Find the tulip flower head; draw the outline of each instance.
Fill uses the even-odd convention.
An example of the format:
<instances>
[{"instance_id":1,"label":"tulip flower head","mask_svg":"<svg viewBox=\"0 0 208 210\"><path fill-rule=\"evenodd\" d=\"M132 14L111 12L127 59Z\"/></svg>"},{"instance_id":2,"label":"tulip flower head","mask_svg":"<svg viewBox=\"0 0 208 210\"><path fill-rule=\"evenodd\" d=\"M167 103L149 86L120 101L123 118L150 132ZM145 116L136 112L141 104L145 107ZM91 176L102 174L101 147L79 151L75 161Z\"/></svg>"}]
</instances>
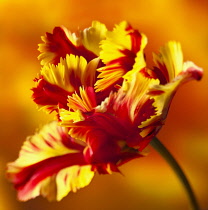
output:
<instances>
[{"instance_id":1,"label":"tulip flower head","mask_svg":"<svg viewBox=\"0 0 208 210\"><path fill-rule=\"evenodd\" d=\"M38 108L43 110L47 113L56 112L57 120L46 125L32 136L28 137L22 147L17 160L8 164L7 174L8 178L13 184L18 193L18 199L24 201L41 195L51 200L59 201L71 191L74 192L88 185L96 172L100 174L110 174L114 172L120 172L119 167L130 160L144 156L144 150L165 122L171 101L177 90L182 84L191 80L201 80L203 70L190 61L184 62L181 46L178 42L170 41L159 49L158 53L153 54L154 67L147 68L144 51L148 38L125 21L115 26L112 32L103 24L95 20L90 27L76 33L72 33L63 27L57 27L51 32L42 37L43 42L39 45L41 69L39 76L35 78L32 97Z\"/></svg>"}]
</instances>

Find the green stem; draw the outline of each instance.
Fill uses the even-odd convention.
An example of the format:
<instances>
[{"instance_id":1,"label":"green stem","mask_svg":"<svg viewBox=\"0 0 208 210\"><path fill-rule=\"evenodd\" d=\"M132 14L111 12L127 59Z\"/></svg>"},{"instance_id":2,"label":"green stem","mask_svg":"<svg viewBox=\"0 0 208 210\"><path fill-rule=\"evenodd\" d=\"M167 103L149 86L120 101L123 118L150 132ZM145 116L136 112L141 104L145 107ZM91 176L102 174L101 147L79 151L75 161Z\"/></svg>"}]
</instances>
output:
<instances>
[{"instance_id":1,"label":"green stem","mask_svg":"<svg viewBox=\"0 0 208 210\"><path fill-rule=\"evenodd\" d=\"M155 150L163 156L170 165L180 180L184 187L190 200L190 205L191 203L192 210L198 210L200 209L193 191L188 180L183 171L175 159L163 144L155 137L154 137L150 144Z\"/></svg>"}]
</instances>

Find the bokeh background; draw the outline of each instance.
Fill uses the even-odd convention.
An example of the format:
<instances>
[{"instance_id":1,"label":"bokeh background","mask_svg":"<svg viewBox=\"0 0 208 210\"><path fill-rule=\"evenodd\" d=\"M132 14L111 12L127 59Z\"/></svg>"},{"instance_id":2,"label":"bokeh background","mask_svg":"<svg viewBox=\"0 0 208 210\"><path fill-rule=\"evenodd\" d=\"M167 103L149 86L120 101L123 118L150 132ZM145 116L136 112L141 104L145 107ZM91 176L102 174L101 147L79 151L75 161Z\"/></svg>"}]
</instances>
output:
<instances>
[{"instance_id":1,"label":"bokeh background","mask_svg":"<svg viewBox=\"0 0 208 210\"><path fill-rule=\"evenodd\" d=\"M64 25L72 31L90 26L92 20L98 20L106 24L108 28L112 29L113 25L123 20L127 20L136 28L148 36L149 43L146 49L148 65L152 66L152 51L157 51L159 47L169 40L176 40L182 43L185 60L191 60L204 69L204 76L201 82L191 82L180 88L174 99L165 125L158 136L181 164L191 183L203 210L208 209L208 86L208 1L204 0L119 0L82 0L38 0L34 1L20 0L0 0L0 108L1 112L0 123L0 210L55 210L59 209L78 210L139 210L188 210L188 200L183 188L174 173L163 159L149 146L150 153L147 157L132 161L120 168L124 175L117 174L109 175L97 175L89 186L76 193L71 193L59 203L55 202L51 203L40 197L24 203L17 201L16 193L10 183L5 179L6 163L16 159L20 148L27 135L33 134L36 128L51 120L45 113L36 110L36 105L32 102L30 88L34 85L33 80L41 68L38 60L37 44L41 42L40 38L46 31L51 32L54 26Z\"/></svg>"}]
</instances>

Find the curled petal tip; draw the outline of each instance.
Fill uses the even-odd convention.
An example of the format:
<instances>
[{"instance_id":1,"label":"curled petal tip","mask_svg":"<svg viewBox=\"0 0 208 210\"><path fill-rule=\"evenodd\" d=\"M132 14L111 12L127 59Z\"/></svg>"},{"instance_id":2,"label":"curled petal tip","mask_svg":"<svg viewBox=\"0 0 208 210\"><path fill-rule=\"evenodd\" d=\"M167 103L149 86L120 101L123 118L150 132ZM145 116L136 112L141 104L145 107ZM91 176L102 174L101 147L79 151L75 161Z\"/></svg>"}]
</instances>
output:
<instances>
[{"instance_id":1,"label":"curled petal tip","mask_svg":"<svg viewBox=\"0 0 208 210\"><path fill-rule=\"evenodd\" d=\"M192 78L199 81L200 80L202 79L203 73L203 69L199 67L192 62L190 61L188 61L184 63L184 70L185 68L187 72L192 75Z\"/></svg>"}]
</instances>

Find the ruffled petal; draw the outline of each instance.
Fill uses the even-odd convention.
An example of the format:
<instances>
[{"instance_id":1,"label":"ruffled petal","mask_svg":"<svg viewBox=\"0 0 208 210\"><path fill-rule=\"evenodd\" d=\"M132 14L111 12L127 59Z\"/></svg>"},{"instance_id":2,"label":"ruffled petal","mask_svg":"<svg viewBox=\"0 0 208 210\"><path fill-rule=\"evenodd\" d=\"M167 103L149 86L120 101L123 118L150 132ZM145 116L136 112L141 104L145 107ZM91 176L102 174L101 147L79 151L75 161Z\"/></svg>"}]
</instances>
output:
<instances>
[{"instance_id":1,"label":"ruffled petal","mask_svg":"<svg viewBox=\"0 0 208 210\"><path fill-rule=\"evenodd\" d=\"M133 66L135 63L135 58L143 56L143 50L147 43L147 39L145 35L140 33L132 28L127 22L122 22L116 26L112 32L107 32L107 36L106 40L101 41L101 46L102 50L100 54L100 57L104 64L106 64L105 66L98 69L99 74L98 78L100 78L95 85L96 91L101 91L117 83L119 79L129 71L132 70ZM138 54L136 53L141 52Z\"/></svg>"},{"instance_id":2,"label":"ruffled petal","mask_svg":"<svg viewBox=\"0 0 208 210\"><path fill-rule=\"evenodd\" d=\"M73 33L73 34L64 27L55 27L53 31L53 33L46 33L46 35L41 37L43 42L43 43L39 44L39 48L38 49L41 53L38 57L39 60L41 60L41 65L53 64L56 65L60 62L60 58L65 58L67 54L71 54L79 56L83 56L87 61L89 61L95 58L96 56L94 53L86 49L82 44L77 36Z\"/></svg>"},{"instance_id":3,"label":"ruffled petal","mask_svg":"<svg viewBox=\"0 0 208 210\"><path fill-rule=\"evenodd\" d=\"M32 89L33 93L32 95L33 101L37 104L39 109L42 109L49 113L55 110L58 110L58 108L63 108L67 109L67 99L70 94L71 96L71 93L61 88L56 85L51 84L45 80L44 81L43 77L38 78L40 79L35 79L35 82L37 82L37 86L33 88Z\"/></svg>"},{"instance_id":4,"label":"ruffled petal","mask_svg":"<svg viewBox=\"0 0 208 210\"><path fill-rule=\"evenodd\" d=\"M172 41L161 47L159 53L153 56L156 66L153 70L149 70L150 73L142 71L142 73L148 77L158 78L160 82L159 84L153 84L150 88L148 94L155 110L155 114L150 117L139 126L142 130L141 135L144 137L153 133L155 135L160 129L164 123L168 112L171 101L177 90L182 84L191 80L200 80L202 76L202 69L198 67L192 62L189 61L184 63L183 60L183 56L180 43Z\"/></svg>"},{"instance_id":5,"label":"ruffled petal","mask_svg":"<svg viewBox=\"0 0 208 210\"><path fill-rule=\"evenodd\" d=\"M83 154L84 146L68 136L67 131L63 127L58 127L56 122L53 122L45 126L40 131L26 140L20 152L19 158L14 162L8 164L7 175L8 179L13 183L18 192L18 198L23 201L33 198L40 195L46 197L50 200L60 200L71 191L75 192L78 189L88 185L93 177L94 172L92 171L92 167L86 163Z\"/></svg>"},{"instance_id":6,"label":"ruffled petal","mask_svg":"<svg viewBox=\"0 0 208 210\"><path fill-rule=\"evenodd\" d=\"M154 86L159 84L159 80L152 78L146 77L139 71L132 74L128 74L122 86L119 91L112 94L103 102L100 106L96 107L96 111L105 112L109 113L117 117L124 126L129 129L129 133L125 140L129 147L137 148L141 151L144 149L152 138L152 137L157 131L157 126L149 128L144 127L140 128L141 125L146 121L155 117L156 115L156 108L154 104L154 100L149 95L149 90Z\"/></svg>"},{"instance_id":7,"label":"ruffled petal","mask_svg":"<svg viewBox=\"0 0 208 210\"><path fill-rule=\"evenodd\" d=\"M108 169L108 164L110 164L112 171L118 171L117 167L123 163L129 160L142 156L142 153L135 149L128 147L128 143L131 138L137 134L139 130L135 132L135 127L131 126L126 126L126 123L121 121L118 117L113 115L109 113L103 113L95 112L90 114L87 118L81 121L72 123L68 122L68 124L64 122L61 124L70 128L69 133L71 137L78 139L87 143L87 146L84 151L85 158L88 162L93 164L96 169L99 173L111 173Z\"/></svg>"},{"instance_id":8,"label":"ruffled petal","mask_svg":"<svg viewBox=\"0 0 208 210\"><path fill-rule=\"evenodd\" d=\"M138 126L144 121L151 117L154 113L154 107L153 107L148 94L150 88L155 85L159 84L159 80L152 78L144 77L142 73L138 72L137 72L133 74L129 74L125 81L124 80L123 85L122 87L115 96L114 105L114 109L118 115L123 112L122 109L126 110L126 114L132 122L132 123L137 125ZM125 109L123 108L126 107Z\"/></svg>"},{"instance_id":9,"label":"ruffled petal","mask_svg":"<svg viewBox=\"0 0 208 210\"><path fill-rule=\"evenodd\" d=\"M80 86L84 85L85 86L92 86L94 85L95 75L96 69L99 61L98 57L94 59L88 63L87 64L87 60L83 57L76 56L71 54L72 55L66 55L66 59L61 59L59 64L55 66L56 65L48 65L43 67L41 71L41 74L45 80L51 84L56 85L65 90L69 92L73 92L77 90L78 91Z\"/></svg>"},{"instance_id":10,"label":"ruffled petal","mask_svg":"<svg viewBox=\"0 0 208 210\"><path fill-rule=\"evenodd\" d=\"M105 64L113 62L115 60L116 62L118 58L124 57L128 55L131 55L131 51L133 53L132 56L135 57L135 55L140 49L142 41L142 36L145 36L141 34L138 31L133 29L130 24L125 21L124 21L117 25L116 25L113 31L108 31L107 33L106 40L101 41L101 47L102 51L100 55L100 56L102 60Z\"/></svg>"},{"instance_id":11,"label":"ruffled petal","mask_svg":"<svg viewBox=\"0 0 208 210\"><path fill-rule=\"evenodd\" d=\"M177 75L183 71L183 55L180 43L173 41L171 41L167 43L167 44L160 48L160 49L158 54L153 54L153 59L156 65L155 72L160 80L162 84L165 84L172 81Z\"/></svg>"},{"instance_id":12,"label":"ruffled petal","mask_svg":"<svg viewBox=\"0 0 208 210\"><path fill-rule=\"evenodd\" d=\"M162 125L167 115L171 101L177 90L182 84L191 80L200 80L203 72L201 68L196 66L193 62L188 61L183 64L182 71L170 82L164 85L154 85L149 91L150 98L154 100L153 104L156 109L156 114L153 118L149 119L145 122L144 121L140 127L144 127L148 125L153 124L157 121L160 121Z\"/></svg>"},{"instance_id":13,"label":"ruffled petal","mask_svg":"<svg viewBox=\"0 0 208 210\"><path fill-rule=\"evenodd\" d=\"M100 73L97 78L99 78L98 79L95 84L96 92L98 92L107 89L108 87L117 83L119 83L118 80L122 78L122 77L125 73L124 69L122 68L120 64L113 64L115 65L106 66L98 69L98 70Z\"/></svg>"},{"instance_id":14,"label":"ruffled petal","mask_svg":"<svg viewBox=\"0 0 208 210\"><path fill-rule=\"evenodd\" d=\"M73 123L77 122L82 121L89 116L92 111L93 113L96 106L97 106L96 97L94 90L92 87L88 87L84 88L85 87L80 87L79 95L78 93L71 94L73 95L68 98L68 109L61 109L59 110L60 116L61 124L68 127L74 127L73 124Z\"/></svg>"},{"instance_id":15,"label":"ruffled petal","mask_svg":"<svg viewBox=\"0 0 208 210\"><path fill-rule=\"evenodd\" d=\"M81 87L80 86L79 95L76 93L72 95L72 96L68 98L68 105L69 109L71 109L75 111L77 110L81 110L83 112L89 112L93 110L96 106L96 97L94 91L95 90L91 87L86 87L85 89Z\"/></svg>"},{"instance_id":16,"label":"ruffled petal","mask_svg":"<svg viewBox=\"0 0 208 210\"><path fill-rule=\"evenodd\" d=\"M33 88L33 96L32 94L33 99L39 106L39 107L51 112L52 111L61 108L67 109L67 98L73 94L71 93L78 92L79 94L80 86L94 86L96 69L99 62L99 58L95 58L88 63L84 57L79 57L71 54L66 56L66 59L62 59L58 65L51 64L43 66L40 78L35 80L37 83L37 87Z\"/></svg>"}]
</instances>

